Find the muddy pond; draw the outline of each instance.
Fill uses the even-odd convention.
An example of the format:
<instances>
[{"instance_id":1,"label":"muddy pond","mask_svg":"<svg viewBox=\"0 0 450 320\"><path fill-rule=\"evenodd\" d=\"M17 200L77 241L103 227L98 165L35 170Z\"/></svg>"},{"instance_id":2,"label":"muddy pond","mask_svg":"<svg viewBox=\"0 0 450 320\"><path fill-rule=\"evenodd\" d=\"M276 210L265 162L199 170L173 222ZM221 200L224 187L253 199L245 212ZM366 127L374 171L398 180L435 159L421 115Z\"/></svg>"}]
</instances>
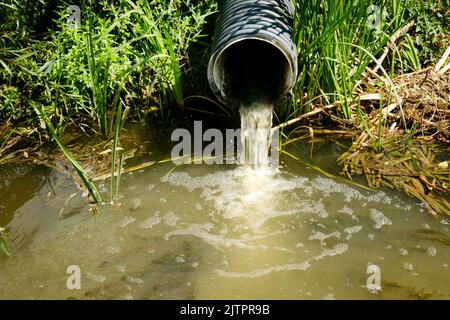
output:
<instances>
[{"instance_id":1,"label":"muddy pond","mask_svg":"<svg viewBox=\"0 0 450 320\"><path fill-rule=\"evenodd\" d=\"M11 165L0 167L0 225L7 228L11 258L0 253L0 298L39 299L343 299L450 299L450 220L444 218L437 220L428 214L426 206L402 193L389 190L368 191L339 179L331 179L293 159L282 155L279 170L254 170L234 165L184 165L175 167L173 163L167 162L123 175L121 181L121 206L103 206L98 212L91 211L83 191L74 186L73 180L52 169L31 165ZM324 142L314 145L313 164L336 175L338 169L334 163L340 152L338 144ZM378 266L381 291L373 292L367 287L370 265ZM79 267L81 289L70 290L67 285L69 266ZM150 152L138 160L143 162L171 156L167 151L148 144ZM289 153L303 159L309 159L309 144L299 144L288 148ZM106 180L100 187L105 190L110 183Z\"/></svg>"}]
</instances>

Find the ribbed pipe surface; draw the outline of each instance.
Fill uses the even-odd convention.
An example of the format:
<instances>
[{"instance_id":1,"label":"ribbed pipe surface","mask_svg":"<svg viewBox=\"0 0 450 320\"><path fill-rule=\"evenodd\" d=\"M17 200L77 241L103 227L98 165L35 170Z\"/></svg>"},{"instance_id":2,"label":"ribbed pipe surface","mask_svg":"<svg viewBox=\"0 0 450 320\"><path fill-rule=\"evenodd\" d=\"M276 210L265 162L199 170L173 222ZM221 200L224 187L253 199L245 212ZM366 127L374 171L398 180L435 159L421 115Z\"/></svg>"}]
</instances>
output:
<instances>
[{"instance_id":1,"label":"ribbed pipe surface","mask_svg":"<svg viewBox=\"0 0 450 320\"><path fill-rule=\"evenodd\" d=\"M260 100L271 103L275 103L285 96L294 85L297 77L297 51L292 39L292 27L294 10L289 0L222 0L220 7L220 15L216 29L212 52L208 67L208 78L210 86L217 97L224 103L233 106L255 100Z\"/></svg>"}]
</instances>

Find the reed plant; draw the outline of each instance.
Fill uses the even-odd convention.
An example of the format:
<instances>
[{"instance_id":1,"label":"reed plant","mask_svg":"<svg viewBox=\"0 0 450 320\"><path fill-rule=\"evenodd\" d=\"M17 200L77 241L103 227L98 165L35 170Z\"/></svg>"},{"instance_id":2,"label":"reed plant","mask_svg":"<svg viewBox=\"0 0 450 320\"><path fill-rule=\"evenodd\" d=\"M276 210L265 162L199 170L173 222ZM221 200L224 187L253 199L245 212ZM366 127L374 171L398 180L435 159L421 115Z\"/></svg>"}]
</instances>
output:
<instances>
[{"instance_id":1,"label":"reed plant","mask_svg":"<svg viewBox=\"0 0 450 320\"><path fill-rule=\"evenodd\" d=\"M2 251L7 255L9 256L10 255L8 247L6 241L6 232L4 228L0 227L0 251Z\"/></svg>"},{"instance_id":2,"label":"reed plant","mask_svg":"<svg viewBox=\"0 0 450 320\"><path fill-rule=\"evenodd\" d=\"M336 101L340 101L340 110L345 118L352 118L352 111L350 106L354 99L353 94L354 88L365 70L373 61L368 52L375 56L383 49L389 38L392 24L400 18L396 15L374 17L370 12L373 1L364 0L352 1L329 0L325 1L317 0L309 1L297 0L292 2L296 8L294 31L294 40L298 48L299 62L299 75L292 99L283 105L278 112L280 118L289 118L310 111L311 103L319 97L322 104L330 104ZM378 1L381 12L385 9L388 1ZM371 19L376 19L375 25L371 24Z\"/></svg>"},{"instance_id":3,"label":"reed plant","mask_svg":"<svg viewBox=\"0 0 450 320\"><path fill-rule=\"evenodd\" d=\"M96 184L91 178L86 170L80 165L62 142L50 119L40 106L33 104L34 109L45 126L50 133L53 139L60 149L63 154L73 167L86 188L88 190L89 194L94 202L102 204L104 202L103 197Z\"/></svg>"}]
</instances>

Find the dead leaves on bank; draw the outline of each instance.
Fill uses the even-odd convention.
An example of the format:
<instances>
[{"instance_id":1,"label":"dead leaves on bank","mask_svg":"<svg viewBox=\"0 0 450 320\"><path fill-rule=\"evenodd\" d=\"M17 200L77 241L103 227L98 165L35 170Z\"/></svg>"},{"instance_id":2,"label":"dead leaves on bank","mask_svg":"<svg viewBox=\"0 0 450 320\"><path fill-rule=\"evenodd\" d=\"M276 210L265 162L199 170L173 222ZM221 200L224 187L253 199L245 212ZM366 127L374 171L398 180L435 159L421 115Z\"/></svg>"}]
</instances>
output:
<instances>
[{"instance_id":1,"label":"dead leaves on bank","mask_svg":"<svg viewBox=\"0 0 450 320\"><path fill-rule=\"evenodd\" d=\"M431 141L425 141L419 137L414 139L410 145L404 141L404 137L400 132L386 135L383 146L384 151L380 153L375 153L368 142L364 138L368 139L367 135L362 135L354 141L351 148L338 158L338 164L342 165L345 173L351 178L352 175L364 175L370 188L377 188L381 186L387 186L407 193L428 204L431 213L436 217L440 214L450 215L450 203L447 199L450 182L450 171L447 161L439 162L436 157L442 150Z\"/></svg>"}]
</instances>

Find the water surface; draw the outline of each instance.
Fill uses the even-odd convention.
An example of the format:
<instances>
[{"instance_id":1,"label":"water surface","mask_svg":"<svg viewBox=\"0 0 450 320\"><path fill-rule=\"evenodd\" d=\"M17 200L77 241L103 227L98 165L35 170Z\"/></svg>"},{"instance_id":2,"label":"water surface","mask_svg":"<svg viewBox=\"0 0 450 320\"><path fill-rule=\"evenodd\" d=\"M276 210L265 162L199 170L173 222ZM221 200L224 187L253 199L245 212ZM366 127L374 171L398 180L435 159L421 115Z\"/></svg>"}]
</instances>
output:
<instances>
[{"instance_id":1,"label":"water surface","mask_svg":"<svg viewBox=\"0 0 450 320\"><path fill-rule=\"evenodd\" d=\"M53 170L31 166L11 166L1 168L2 180L0 187L0 225L6 226L9 232L10 258L0 254L0 298L43 299L63 298L90 299L379 299L450 298L450 223L448 219L435 220L427 212L426 206L403 194L389 190L371 192L323 175L290 158L282 157L280 171L254 170L232 166L185 165L176 168L170 163L160 164L122 177L121 206L106 206L97 214L91 211L82 190L77 189L71 180ZM316 144L313 162L325 169L335 170L336 148L333 144ZM366 271L369 264L376 264L381 269L382 291L376 295L365 288L368 275ZM66 286L68 265L78 265L81 270L81 290L69 290ZM310 156L306 146L298 146L288 151L305 160ZM144 161L161 157L155 152Z\"/></svg>"}]
</instances>

